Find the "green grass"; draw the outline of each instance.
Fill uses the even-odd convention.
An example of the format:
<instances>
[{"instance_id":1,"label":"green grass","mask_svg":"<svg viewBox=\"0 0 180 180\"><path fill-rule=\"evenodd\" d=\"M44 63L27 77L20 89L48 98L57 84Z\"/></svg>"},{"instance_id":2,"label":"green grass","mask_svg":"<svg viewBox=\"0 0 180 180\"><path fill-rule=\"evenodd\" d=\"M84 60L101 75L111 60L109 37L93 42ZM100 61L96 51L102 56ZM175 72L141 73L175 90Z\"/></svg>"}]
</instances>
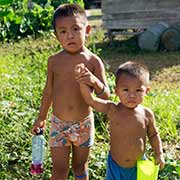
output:
<instances>
[{"instance_id":1,"label":"green grass","mask_svg":"<svg viewBox=\"0 0 180 180\"><path fill-rule=\"evenodd\" d=\"M47 58L59 50L60 46L52 34L45 34L45 36L36 40L29 38L16 43L0 44L0 76L1 80L0 93L0 160L0 180L31 179L49 179L50 175L50 171L52 166L49 151L47 151L45 162L45 173L37 177L32 177L29 173L29 168L31 161L31 135L30 130L35 119L36 119L38 111L43 88L45 83L46 74ZM179 158L180 138L180 110L179 106L180 102L180 90L179 86L180 82L180 62L179 58L180 52L166 53L168 52L151 52L141 51L137 46L135 38L123 42L115 41L111 44L106 38L103 42L104 37L103 33L104 31L93 29L91 37L88 38L87 46L103 59L108 72L114 72L119 64L128 60L134 60L145 63L150 69L152 73L151 76L151 91L146 98L144 104L154 111L161 137L162 137L167 164L164 170L159 175L159 180L178 180L180 177L180 163ZM96 113L96 142L92 150L90 157L90 180L102 180L105 175L106 161L109 145L108 141L109 137L107 130L108 123L105 117L101 114ZM108 82L111 90L113 93L114 80L114 76L107 73ZM48 140L48 130L45 135ZM116 97L112 95L113 100Z\"/></svg>"}]
</instances>

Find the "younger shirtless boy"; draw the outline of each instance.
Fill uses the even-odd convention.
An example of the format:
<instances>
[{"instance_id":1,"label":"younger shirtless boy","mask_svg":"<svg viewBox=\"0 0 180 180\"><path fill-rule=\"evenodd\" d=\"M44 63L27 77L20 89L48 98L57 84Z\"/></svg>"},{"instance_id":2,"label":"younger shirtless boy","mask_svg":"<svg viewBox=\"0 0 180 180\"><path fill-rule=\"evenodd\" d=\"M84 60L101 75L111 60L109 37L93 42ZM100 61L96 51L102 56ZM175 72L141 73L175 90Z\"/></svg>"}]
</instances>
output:
<instances>
[{"instance_id":1,"label":"younger shirtless boy","mask_svg":"<svg viewBox=\"0 0 180 180\"><path fill-rule=\"evenodd\" d=\"M107 180L136 180L137 173L136 166L137 160L142 158L145 152L146 144L146 135L148 136L151 145L154 151L155 155L156 164L159 164L161 169L164 167L164 162L162 146L161 140L156 126L154 116L152 111L148 108L141 105L145 96L149 90L149 72L147 68L135 62L128 62L119 66L116 75L116 81L115 94L119 97L120 101L117 105L113 102L97 98L93 96L91 92L91 88L82 82L81 79L81 75L88 72L88 68L84 67L84 64L77 65L75 69L76 80L80 83L81 92L84 98L87 103L98 111L106 113L110 120L110 150L108 158L107 172L106 177Z\"/></svg>"},{"instance_id":2,"label":"younger shirtless boy","mask_svg":"<svg viewBox=\"0 0 180 180\"><path fill-rule=\"evenodd\" d=\"M87 49L84 44L86 35L90 32L90 27L87 23L87 18L84 10L79 6L75 4L65 4L58 7L55 12L53 21L56 37L63 49L63 50L52 56L48 60L48 71L46 85L43 94L39 115L33 126L32 132L35 134L40 126L44 129L47 114L50 106L52 103L53 115L51 119L50 140L50 145L53 165L52 172L52 180L64 180L68 179L70 152L72 146L72 167L74 174L76 180L88 180L88 158L90 147L93 143L94 133L94 123L92 111L88 104L84 100L81 94L79 86L74 77L74 69L77 64L84 63L88 67L89 71L81 77L84 82L93 89L97 95L101 98L107 99L109 96L109 91L106 79L104 66L101 59Z\"/></svg>"}]
</instances>

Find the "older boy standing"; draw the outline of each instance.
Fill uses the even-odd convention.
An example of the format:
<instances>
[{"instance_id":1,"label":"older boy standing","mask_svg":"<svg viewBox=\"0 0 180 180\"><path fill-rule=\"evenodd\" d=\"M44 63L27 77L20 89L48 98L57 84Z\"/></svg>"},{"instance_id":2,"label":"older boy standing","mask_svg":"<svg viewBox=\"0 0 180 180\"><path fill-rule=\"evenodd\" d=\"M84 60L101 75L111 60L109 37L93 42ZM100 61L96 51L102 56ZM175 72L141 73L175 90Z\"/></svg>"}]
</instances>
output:
<instances>
[{"instance_id":1,"label":"older boy standing","mask_svg":"<svg viewBox=\"0 0 180 180\"><path fill-rule=\"evenodd\" d=\"M88 50L85 46L85 38L87 33L88 35L90 31L90 27L87 23L87 20L85 12L81 7L75 4L65 4L58 7L55 12L53 21L56 37L59 42L62 46L63 50L52 56L48 60L48 72L46 84L43 94L39 115L31 132L35 133L39 127L44 127L48 110L52 103L53 115L51 119L50 144L53 165L52 174L52 180L66 180L68 177L70 153L72 146L72 166L75 178L75 180L88 180L88 158L90 147L93 143L94 135L94 123L92 110L82 97L79 86L74 77L74 69L77 64L84 63L90 71L83 75L83 81L89 86L94 89L97 95L102 98L107 99L109 95L109 89L106 80L104 66L100 58Z\"/></svg>"}]
</instances>

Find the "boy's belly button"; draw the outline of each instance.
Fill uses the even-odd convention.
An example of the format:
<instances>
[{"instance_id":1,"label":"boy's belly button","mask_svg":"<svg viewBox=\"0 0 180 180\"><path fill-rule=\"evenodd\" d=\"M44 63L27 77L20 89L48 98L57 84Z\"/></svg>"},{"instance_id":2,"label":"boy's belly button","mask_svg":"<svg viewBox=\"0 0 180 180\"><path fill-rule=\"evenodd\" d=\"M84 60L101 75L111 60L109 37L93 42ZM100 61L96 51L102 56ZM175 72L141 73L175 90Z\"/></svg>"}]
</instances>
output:
<instances>
[{"instance_id":1,"label":"boy's belly button","mask_svg":"<svg viewBox=\"0 0 180 180\"><path fill-rule=\"evenodd\" d=\"M125 162L129 162L130 160L131 159L126 159Z\"/></svg>"},{"instance_id":2,"label":"boy's belly button","mask_svg":"<svg viewBox=\"0 0 180 180\"><path fill-rule=\"evenodd\" d=\"M74 109L74 107L72 106L68 106L68 110L70 110L70 111Z\"/></svg>"}]
</instances>

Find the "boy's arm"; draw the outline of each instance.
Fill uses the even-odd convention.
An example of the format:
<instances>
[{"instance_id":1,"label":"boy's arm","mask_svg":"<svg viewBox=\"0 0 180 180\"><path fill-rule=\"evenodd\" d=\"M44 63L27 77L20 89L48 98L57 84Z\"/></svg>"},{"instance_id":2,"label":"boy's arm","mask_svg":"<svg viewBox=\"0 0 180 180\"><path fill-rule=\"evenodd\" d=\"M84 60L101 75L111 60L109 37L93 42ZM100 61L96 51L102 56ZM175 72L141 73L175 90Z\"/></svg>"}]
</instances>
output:
<instances>
[{"instance_id":1,"label":"boy's arm","mask_svg":"<svg viewBox=\"0 0 180 180\"><path fill-rule=\"evenodd\" d=\"M83 97L87 104L88 104L93 107L96 111L106 113L107 115L109 108L110 110L110 105L113 103L110 101L101 99L97 97L94 97L91 91L91 89L88 85L81 83L80 82L80 87L81 93Z\"/></svg>"},{"instance_id":2,"label":"boy's arm","mask_svg":"<svg viewBox=\"0 0 180 180\"><path fill-rule=\"evenodd\" d=\"M108 85L106 79L105 70L104 65L101 59L93 54L91 58L90 65L92 70L91 71L87 68L84 68L84 73L81 73L76 76L76 80L78 79L79 82L82 82L93 88L97 96L103 99L108 99L110 95L110 93ZM83 66L84 64L82 63L80 64L76 65L78 66Z\"/></svg>"},{"instance_id":3,"label":"boy's arm","mask_svg":"<svg viewBox=\"0 0 180 180\"><path fill-rule=\"evenodd\" d=\"M94 83L93 86L94 89L97 96L103 99L108 99L110 96L110 92L108 84L106 78L105 69L104 65L102 61L99 57L96 57L94 61L95 61L94 64L95 69L94 70L94 74L96 78Z\"/></svg>"},{"instance_id":4,"label":"boy's arm","mask_svg":"<svg viewBox=\"0 0 180 180\"><path fill-rule=\"evenodd\" d=\"M160 165L160 169L163 169L164 167L165 162L164 161L163 155L163 151L161 139L157 128L156 125L154 115L152 111L150 110L148 110L149 121L147 129L148 139L149 137L150 143L151 145L155 154L156 164L159 164Z\"/></svg>"},{"instance_id":5,"label":"boy's arm","mask_svg":"<svg viewBox=\"0 0 180 180\"><path fill-rule=\"evenodd\" d=\"M33 135L34 134L37 132L38 128L45 128L47 114L50 106L51 106L52 100L52 89L53 81L52 64L52 60L50 57L48 60L48 68L46 84L44 89L42 98L40 107L40 111L38 117L34 123L32 131Z\"/></svg>"}]
</instances>

